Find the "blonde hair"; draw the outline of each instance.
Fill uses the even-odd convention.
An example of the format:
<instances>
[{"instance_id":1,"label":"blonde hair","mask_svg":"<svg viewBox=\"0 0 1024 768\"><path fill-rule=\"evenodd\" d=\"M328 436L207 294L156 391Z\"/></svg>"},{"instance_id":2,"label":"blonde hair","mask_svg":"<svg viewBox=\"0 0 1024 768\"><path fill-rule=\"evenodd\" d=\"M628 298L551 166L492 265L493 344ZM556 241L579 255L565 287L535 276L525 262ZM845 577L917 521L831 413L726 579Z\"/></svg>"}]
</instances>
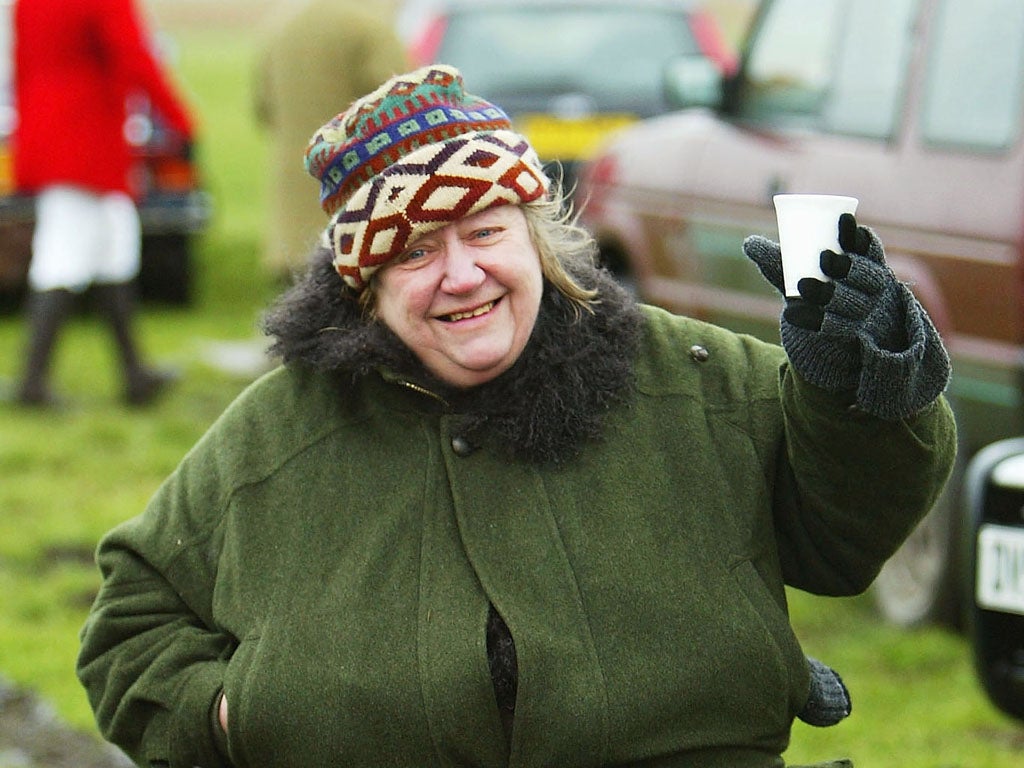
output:
<instances>
[{"instance_id":1,"label":"blonde hair","mask_svg":"<svg viewBox=\"0 0 1024 768\"><path fill-rule=\"evenodd\" d=\"M590 233L577 224L571 207L567 206L557 196L550 199L541 199L521 205L533 244L538 250L543 275L556 289L572 302L578 315L580 309L593 313L593 305L598 302L598 290L582 287L571 274L574 265L581 264L592 266L596 262L597 246Z\"/></svg>"}]
</instances>

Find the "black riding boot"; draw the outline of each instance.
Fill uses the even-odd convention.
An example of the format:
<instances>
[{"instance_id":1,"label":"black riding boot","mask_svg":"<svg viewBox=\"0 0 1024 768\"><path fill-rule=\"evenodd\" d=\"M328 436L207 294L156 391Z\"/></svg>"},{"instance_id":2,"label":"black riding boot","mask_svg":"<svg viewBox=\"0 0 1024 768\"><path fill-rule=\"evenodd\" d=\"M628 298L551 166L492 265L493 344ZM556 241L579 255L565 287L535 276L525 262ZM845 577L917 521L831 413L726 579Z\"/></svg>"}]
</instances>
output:
<instances>
[{"instance_id":1,"label":"black riding boot","mask_svg":"<svg viewBox=\"0 0 1024 768\"><path fill-rule=\"evenodd\" d=\"M30 293L28 297L28 311L29 339L26 351L26 367L16 395L18 402L24 405L49 407L56 403L48 382L51 359L58 333L71 312L76 296L64 288Z\"/></svg>"},{"instance_id":2,"label":"black riding boot","mask_svg":"<svg viewBox=\"0 0 1024 768\"><path fill-rule=\"evenodd\" d=\"M130 283L94 284L93 291L97 306L109 321L122 363L125 386L125 399L131 405L148 405L176 378L172 374L148 368L142 362L135 342L132 326L136 305L134 286Z\"/></svg>"}]
</instances>

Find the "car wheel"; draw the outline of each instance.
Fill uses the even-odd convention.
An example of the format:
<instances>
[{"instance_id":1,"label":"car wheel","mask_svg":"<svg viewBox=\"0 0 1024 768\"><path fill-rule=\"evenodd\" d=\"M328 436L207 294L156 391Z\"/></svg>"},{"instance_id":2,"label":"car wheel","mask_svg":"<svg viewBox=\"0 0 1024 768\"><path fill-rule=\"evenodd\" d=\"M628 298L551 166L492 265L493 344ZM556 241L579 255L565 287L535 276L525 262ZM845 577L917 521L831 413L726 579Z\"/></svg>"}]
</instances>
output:
<instances>
[{"instance_id":1,"label":"car wheel","mask_svg":"<svg viewBox=\"0 0 1024 768\"><path fill-rule=\"evenodd\" d=\"M962 624L962 606L960 580L962 571L960 537L961 523L957 510L961 473L956 471L939 500L885 565L873 584L873 596L878 610L886 620L896 625L908 628L928 624L939 624L959 629Z\"/></svg>"},{"instance_id":2,"label":"car wheel","mask_svg":"<svg viewBox=\"0 0 1024 768\"><path fill-rule=\"evenodd\" d=\"M153 301L177 305L187 305L191 299L192 278L191 269L191 237L183 234L164 234L162 235L148 235L143 238L142 259L138 281L139 295L143 301Z\"/></svg>"},{"instance_id":3,"label":"car wheel","mask_svg":"<svg viewBox=\"0 0 1024 768\"><path fill-rule=\"evenodd\" d=\"M31 258L31 244L33 233L32 222L19 221L15 222L0 224L0 316L20 312L27 292L27 275Z\"/></svg>"}]
</instances>

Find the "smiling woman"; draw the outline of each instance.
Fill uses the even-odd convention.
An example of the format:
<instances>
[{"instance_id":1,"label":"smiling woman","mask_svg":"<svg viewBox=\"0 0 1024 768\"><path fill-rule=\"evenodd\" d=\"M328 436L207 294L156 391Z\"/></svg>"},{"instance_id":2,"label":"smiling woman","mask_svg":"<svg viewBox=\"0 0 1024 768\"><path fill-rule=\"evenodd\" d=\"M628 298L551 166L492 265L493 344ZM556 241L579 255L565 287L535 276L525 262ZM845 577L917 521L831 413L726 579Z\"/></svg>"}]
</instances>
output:
<instances>
[{"instance_id":1,"label":"smiling woman","mask_svg":"<svg viewBox=\"0 0 1024 768\"><path fill-rule=\"evenodd\" d=\"M867 275L888 293L858 297L856 305L872 309L865 345L879 332L891 348L871 362L871 388L837 391L810 382L802 372L850 374L847 336L800 328L790 362L782 348L639 304L593 262L593 242L564 217L560 194L501 108L466 92L457 69L434 65L393 78L323 126L306 153L329 219L305 275L272 307L264 324L285 364L251 385L186 456L140 516L107 533L97 554L105 579L82 635L78 669L103 733L144 766L468 765L781 768L794 719L830 726L848 715L851 703L839 675L804 653L786 614L786 585L832 596L862 591L938 493L954 456L954 424L941 396L943 350L929 324L889 279L878 240L850 219L838 231L850 277L835 277L840 298ZM754 240L750 255L767 274L781 270L775 244Z\"/></svg>"}]
</instances>

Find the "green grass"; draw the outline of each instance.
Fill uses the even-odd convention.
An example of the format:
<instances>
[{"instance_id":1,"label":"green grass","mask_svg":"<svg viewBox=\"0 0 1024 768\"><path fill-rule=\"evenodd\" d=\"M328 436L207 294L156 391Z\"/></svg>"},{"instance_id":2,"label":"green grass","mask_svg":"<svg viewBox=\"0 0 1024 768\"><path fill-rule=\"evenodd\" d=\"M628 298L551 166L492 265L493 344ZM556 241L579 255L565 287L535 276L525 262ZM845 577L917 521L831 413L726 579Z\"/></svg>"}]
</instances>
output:
<instances>
[{"instance_id":1,"label":"green grass","mask_svg":"<svg viewBox=\"0 0 1024 768\"><path fill-rule=\"evenodd\" d=\"M204 360L209 341L254 342L259 314L274 290L260 263L261 223L265 202L263 141L251 119L252 33L209 30L179 37L178 73L196 109L200 124L199 156L214 203L214 219L195 250L196 302L188 308L145 307L139 319L139 339L150 359L180 370L182 379L169 396L151 410L130 410L120 405L116 359L106 330L92 316L77 317L62 335L54 364L54 384L68 405L58 413L38 413L4 406L0 421L0 627L0 675L40 692L69 723L91 729L92 715L73 673L78 631L100 580L91 559L98 536L120 521L140 512L155 489L200 435L249 380L218 371ZM19 371L25 328L20 315L0 316L0 381L9 386Z\"/></svg>"},{"instance_id":2,"label":"green grass","mask_svg":"<svg viewBox=\"0 0 1024 768\"><path fill-rule=\"evenodd\" d=\"M260 265L261 219L265 204L262 140L250 117L251 32L205 30L179 34L178 67L199 112L202 128L200 155L216 205L215 221L197 249L197 303L187 309L146 308L140 320L141 338L150 357L180 367L184 377L174 392L150 411L131 411L118 404L114 359L105 331L89 317L77 319L61 342L55 381L72 405L61 413L32 413L4 407L0 425L0 674L40 693L68 723L91 730L92 717L73 672L78 633L99 580L90 558L99 535L120 521L139 512L163 478L247 381L221 372L202 362L203 344L209 340L252 340L257 317L273 290ZM986 700L972 672L969 648L963 638L935 628L906 633L880 623L867 598L831 601L792 594L793 621L809 652L838 667L854 694L855 713L839 727L820 730L797 724L788 760L797 763L847 755L863 768L1018 768L1024 759L1024 726L998 713ZM13 379L19 367L24 328L20 316L0 317L0 378Z\"/></svg>"},{"instance_id":3,"label":"green grass","mask_svg":"<svg viewBox=\"0 0 1024 768\"><path fill-rule=\"evenodd\" d=\"M836 666L850 689L854 704L853 714L836 728L815 729L798 722L787 759L796 763L828 757L852 756L856 765L883 768L912 765L916 768L989 768L1019 766L1024 758L1024 725L997 712L985 697L975 677L969 647L962 636L935 627L909 631L882 624L868 596L832 601L792 592L791 605L793 621L808 653Z\"/></svg>"}]
</instances>

